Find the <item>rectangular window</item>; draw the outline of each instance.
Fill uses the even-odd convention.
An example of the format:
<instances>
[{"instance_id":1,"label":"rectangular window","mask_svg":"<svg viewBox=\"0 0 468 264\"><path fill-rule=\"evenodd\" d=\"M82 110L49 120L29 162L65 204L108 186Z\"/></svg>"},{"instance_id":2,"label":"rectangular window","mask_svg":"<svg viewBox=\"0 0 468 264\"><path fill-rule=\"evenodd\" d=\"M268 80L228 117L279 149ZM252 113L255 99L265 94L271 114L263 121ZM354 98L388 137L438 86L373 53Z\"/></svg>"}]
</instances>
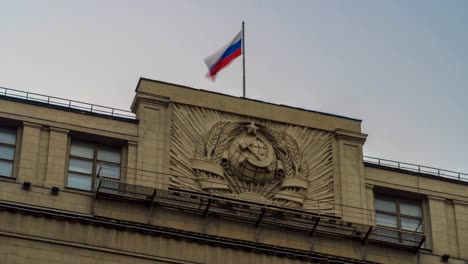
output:
<instances>
[{"instance_id":1,"label":"rectangular window","mask_svg":"<svg viewBox=\"0 0 468 264\"><path fill-rule=\"evenodd\" d=\"M13 177L13 172L16 143L16 139L17 131L14 129L0 127L0 176Z\"/></svg>"},{"instance_id":2,"label":"rectangular window","mask_svg":"<svg viewBox=\"0 0 468 264\"><path fill-rule=\"evenodd\" d=\"M121 161L121 151L119 148L115 148L79 141L72 141L70 147L68 177L67 187L88 191L92 191L97 183L97 176L119 180L120 179Z\"/></svg>"},{"instance_id":3,"label":"rectangular window","mask_svg":"<svg viewBox=\"0 0 468 264\"><path fill-rule=\"evenodd\" d=\"M375 199L376 219L376 224L380 226L389 227L402 230L414 232L423 232L423 227L422 206L420 201L400 198L377 195Z\"/></svg>"}]
</instances>

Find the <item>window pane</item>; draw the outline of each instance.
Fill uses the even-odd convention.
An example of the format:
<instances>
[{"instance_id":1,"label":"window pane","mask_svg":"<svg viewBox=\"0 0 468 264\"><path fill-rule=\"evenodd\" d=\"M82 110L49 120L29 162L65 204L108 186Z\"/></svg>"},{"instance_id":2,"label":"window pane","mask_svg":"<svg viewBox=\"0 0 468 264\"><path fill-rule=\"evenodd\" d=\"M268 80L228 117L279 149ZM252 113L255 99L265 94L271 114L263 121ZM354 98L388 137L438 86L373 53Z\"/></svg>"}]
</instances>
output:
<instances>
[{"instance_id":1,"label":"window pane","mask_svg":"<svg viewBox=\"0 0 468 264\"><path fill-rule=\"evenodd\" d=\"M16 141L16 130L14 129L0 128L0 143L10 144L15 145Z\"/></svg>"},{"instance_id":2,"label":"window pane","mask_svg":"<svg viewBox=\"0 0 468 264\"><path fill-rule=\"evenodd\" d=\"M376 197L375 200L375 204L376 210L379 210L389 212L396 213L396 202L397 201L388 199L389 198Z\"/></svg>"},{"instance_id":3,"label":"window pane","mask_svg":"<svg viewBox=\"0 0 468 264\"><path fill-rule=\"evenodd\" d=\"M377 225L395 228L399 227L398 226L397 218L396 216L380 213L376 213L376 223Z\"/></svg>"},{"instance_id":4,"label":"window pane","mask_svg":"<svg viewBox=\"0 0 468 264\"><path fill-rule=\"evenodd\" d=\"M421 205L414 202L413 203L402 200L401 202L400 200L400 214L413 216L417 217L421 217L422 215Z\"/></svg>"},{"instance_id":5,"label":"window pane","mask_svg":"<svg viewBox=\"0 0 468 264\"><path fill-rule=\"evenodd\" d=\"M2 176L6 176L10 177L12 176L13 166L13 162L8 161L0 160L0 175Z\"/></svg>"},{"instance_id":6,"label":"window pane","mask_svg":"<svg viewBox=\"0 0 468 264\"><path fill-rule=\"evenodd\" d=\"M120 165L117 165L105 163L102 164L102 169L100 163L98 163L96 167L96 175L98 172L100 176L117 179L121 178L120 177Z\"/></svg>"},{"instance_id":7,"label":"window pane","mask_svg":"<svg viewBox=\"0 0 468 264\"><path fill-rule=\"evenodd\" d=\"M100 161L106 161L116 163L120 163L121 154L119 149L115 149L106 147L100 147L99 146L97 159Z\"/></svg>"},{"instance_id":8,"label":"window pane","mask_svg":"<svg viewBox=\"0 0 468 264\"><path fill-rule=\"evenodd\" d=\"M88 176L78 175L80 174L69 173L68 176L68 181L67 186L72 188L84 190L91 191L91 187L92 177Z\"/></svg>"},{"instance_id":9,"label":"window pane","mask_svg":"<svg viewBox=\"0 0 468 264\"><path fill-rule=\"evenodd\" d=\"M0 145L0 158L3 159L13 160L14 159L14 155L15 149L13 147L9 147L3 146Z\"/></svg>"},{"instance_id":10,"label":"window pane","mask_svg":"<svg viewBox=\"0 0 468 264\"><path fill-rule=\"evenodd\" d=\"M414 219L405 217L401 217L401 227L403 230L412 231L422 232L422 220L420 219Z\"/></svg>"},{"instance_id":11,"label":"window pane","mask_svg":"<svg viewBox=\"0 0 468 264\"><path fill-rule=\"evenodd\" d=\"M71 158L69 164L69 170L71 171L89 174L93 174L92 173L93 162L89 161L80 160Z\"/></svg>"},{"instance_id":12,"label":"window pane","mask_svg":"<svg viewBox=\"0 0 468 264\"><path fill-rule=\"evenodd\" d=\"M81 142L72 142L70 152L71 155L81 157L92 159L94 159L94 148L92 144L89 144Z\"/></svg>"}]
</instances>

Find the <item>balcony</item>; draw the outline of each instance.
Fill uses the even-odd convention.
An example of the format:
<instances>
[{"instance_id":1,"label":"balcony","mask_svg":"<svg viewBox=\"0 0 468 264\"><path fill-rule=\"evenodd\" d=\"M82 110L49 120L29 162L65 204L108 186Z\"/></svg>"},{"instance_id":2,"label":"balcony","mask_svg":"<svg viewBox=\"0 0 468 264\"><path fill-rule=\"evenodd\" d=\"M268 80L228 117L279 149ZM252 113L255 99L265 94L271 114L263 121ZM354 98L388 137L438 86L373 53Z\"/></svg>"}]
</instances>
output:
<instances>
[{"instance_id":1,"label":"balcony","mask_svg":"<svg viewBox=\"0 0 468 264\"><path fill-rule=\"evenodd\" d=\"M148 204L151 211L154 206L181 210L204 216L210 215L245 222L257 226L269 226L304 231L312 235L316 234L321 235L351 239L360 241L364 244L368 242L418 251L426 238L422 233L402 231L388 228L343 221L338 217L299 210L285 208L267 204L263 204L190 191L176 189L172 190L164 190L129 184L114 180L100 179L96 193L96 199L102 198L140 202Z\"/></svg>"}]
</instances>

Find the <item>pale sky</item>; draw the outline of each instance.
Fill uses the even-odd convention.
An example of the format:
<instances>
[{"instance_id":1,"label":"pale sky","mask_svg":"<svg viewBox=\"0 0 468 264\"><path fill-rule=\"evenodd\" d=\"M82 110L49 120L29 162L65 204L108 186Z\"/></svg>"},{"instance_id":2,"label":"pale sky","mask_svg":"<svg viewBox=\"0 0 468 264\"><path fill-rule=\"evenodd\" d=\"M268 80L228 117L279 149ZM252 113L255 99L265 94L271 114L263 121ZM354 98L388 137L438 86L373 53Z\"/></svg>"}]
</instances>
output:
<instances>
[{"instance_id":1,"label":"pale sky","mask_svg":"<svg viewBox=\"0 0 468 264\"><path fill-rule=\"evenodd\" d=\"M232 39L240 31L242 19L246 24L246 59L247 97L260 100L362 119L363 132L369 134L364 150L366 155L426 165L468 173L468 1L459 0L439 1L314 1L310 0L258 1L178 1L101 0L83 1L0 0L0 86L125 109L129 109L138 79L144 77L237 96L242 96L242 60L238 59L219 74L215 84L204 77L207 70L203 60Z\"/></svg>"}]
</instances>

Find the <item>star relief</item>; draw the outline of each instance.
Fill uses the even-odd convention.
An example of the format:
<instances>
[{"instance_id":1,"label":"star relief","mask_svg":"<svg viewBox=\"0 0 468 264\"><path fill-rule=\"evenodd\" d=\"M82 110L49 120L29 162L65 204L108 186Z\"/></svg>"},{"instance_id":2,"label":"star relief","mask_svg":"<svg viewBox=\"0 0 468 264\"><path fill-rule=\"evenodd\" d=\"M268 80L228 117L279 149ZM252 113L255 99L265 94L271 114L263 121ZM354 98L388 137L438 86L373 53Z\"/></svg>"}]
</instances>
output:
<instances>
[{"instance_id":1,"label":"star relief","mask_svg":"<svg viewBox=\"0 0 468 264\"><path fill-rule=\"evenodd\" d=\"M257 130L258 129L260 129L253 123L255 122L251 122L250 124L245 126L247 129L247 134L250 134L256 136Z\"/></svg>"}]
</instances>

